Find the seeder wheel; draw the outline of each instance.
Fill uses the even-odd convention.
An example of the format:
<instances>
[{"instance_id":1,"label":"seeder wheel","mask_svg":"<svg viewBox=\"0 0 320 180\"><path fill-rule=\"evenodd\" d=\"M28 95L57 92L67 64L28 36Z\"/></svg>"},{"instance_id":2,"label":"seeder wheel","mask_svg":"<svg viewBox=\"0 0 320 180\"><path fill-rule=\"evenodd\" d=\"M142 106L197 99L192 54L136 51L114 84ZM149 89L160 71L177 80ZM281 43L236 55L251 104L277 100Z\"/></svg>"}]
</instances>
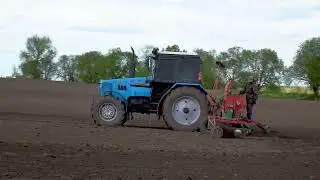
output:
<instances>
[{"instance_id":1,"label":"seeder wheel","mask_svg":"<svg viewBox=\"0 0 320 180\"><path fill-rule=\"evenodd\" d=\"M261 129L263 133L263 134L268 135L270 135L270 131L271 131L269 126L268 125L264 125L260 123L257 123L257 127Z\"/></svg>"},{"instance_id":2,"label":"seeder wheel","mask_svg":"<svg viewBox=\"0 0 320 180\"><path fill-rule=\"evenodd\" d=\"M258 124L247 125L247 127L252 131L247 135L258 136L269 136L270 134L270 130L269 126L261 124L262 123L256 123Z\"/></svg>"},{"instance_id":3,"label":"seeder wheel","mask_svg":"<svg viewBox=\"0 0 320 180\"><path fill-rule=\"evenodd\" d=\"M245 128L235 128L233 134L234 132L234 136L237 138L244 138L248 136L249 134L249 129Z\"/></svg>"},{"instance_id":4,"label":"seeder wheel","mask_svg":"<svg viewBox=\"0 0 320 180\"><path fill-rule=\"evenodd\" d=\"M222 138L224 133L224 132L223 128L222 128L218 126L214 127L212 127L208 128L209 133L210 133L213 138Z\"/></svg>"}]
</instances>

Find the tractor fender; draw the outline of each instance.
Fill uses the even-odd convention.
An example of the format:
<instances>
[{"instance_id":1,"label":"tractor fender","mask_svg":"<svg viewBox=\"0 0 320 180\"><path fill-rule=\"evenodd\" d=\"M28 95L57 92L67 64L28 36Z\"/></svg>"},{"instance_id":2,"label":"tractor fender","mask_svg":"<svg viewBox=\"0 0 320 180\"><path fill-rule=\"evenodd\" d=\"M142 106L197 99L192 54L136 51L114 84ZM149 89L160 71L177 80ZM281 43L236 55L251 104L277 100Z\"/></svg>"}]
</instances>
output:
<instances>
[{"instance_id":1,"label":"tractor fender","mask_svg":"<svg viewBox=\"0 0 320 180\"><path fill-rule=\"evenodd\" d=\"M157 113L158 115L162 115L162 106L165 99L168 94L173 90L179 87L186 86L193 87L199 90L206 95L208 95L208 93L202 85L200 84L183 83L177 83L175 84L163 94L163 96L161 97L157 106Z\"/></svg>"},{"instance_id":2,"label":"tractor fender","mask_svg":"<svg viewBox=\"0 0 320 180\"><path fill-rule=\"evenodd\" d=\"M106 90L106 92L105 90L103 95L104 97L107 96L112 96L119 100L123 102L126 102L125 97L121 94L119 92L110 90ZM117 96L116 97L112 95L112 93L117 94ZM108 94L109 93L111 94Z\"/></svg>"},{"instance_id":3,"label":"tractor fender","mask_svg":"<svg viewBox=\"0 0 320 180\"><path fill-rule=\"evenodd\" d=\"M106 90L108 91L104 91L104 93L103 97L111 96L117 99L118 100L119 100L125 104L125 110L127 113L128 107L128 103L125 99L125 97L118 92L110 90ZM112 93L114 93L118 95L117 97L113 96Z\"/></svg>"}]
</instances>

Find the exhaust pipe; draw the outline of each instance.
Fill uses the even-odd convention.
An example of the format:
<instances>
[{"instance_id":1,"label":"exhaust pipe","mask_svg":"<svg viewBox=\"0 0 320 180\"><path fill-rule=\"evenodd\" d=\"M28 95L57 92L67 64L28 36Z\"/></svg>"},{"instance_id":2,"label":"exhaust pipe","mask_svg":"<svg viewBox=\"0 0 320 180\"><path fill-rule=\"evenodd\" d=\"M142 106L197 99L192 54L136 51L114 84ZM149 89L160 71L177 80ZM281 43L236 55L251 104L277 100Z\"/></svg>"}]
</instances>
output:
<instances>
[{"instance_id":1,"label":"exhaust pipe","mask_svg":"<svg viewBox=\"0 0 320 180\"><path fill-rule=\"evenodd\" d=\"M132 54L132 58L130 62L128 63L129 65L129 76L130 78L134 78L136 76L136 72L135 70L136 66L136 62L135 58L136 58L135 52L132 46L131 48Z\"/></svg>"}]
</instances>

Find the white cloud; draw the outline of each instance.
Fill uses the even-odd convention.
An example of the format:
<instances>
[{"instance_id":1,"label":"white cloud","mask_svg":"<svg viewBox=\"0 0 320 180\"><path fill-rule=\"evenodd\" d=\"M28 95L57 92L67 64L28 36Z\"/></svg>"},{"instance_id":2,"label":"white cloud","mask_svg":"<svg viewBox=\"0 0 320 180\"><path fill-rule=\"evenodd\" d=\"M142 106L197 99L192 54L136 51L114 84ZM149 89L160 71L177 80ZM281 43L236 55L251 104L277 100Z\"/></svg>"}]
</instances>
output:
<instances>
[{"instance_id":1,"label":"white cloud","mask_svg":"<svg viewBox=\"0 0 320 180\"><path fill-rule=\"evenodd\" d=\"M95 0L91 1L87 0L35 0L31 1L17 0L0 1L0 75L7 75L11 74L12 65L19 62L19 51L24 48L24 44L28 36L36 33L50 36L58 50L60 54L74 54L92 50L99 50L103 51L118 46L129 51L130 45L140 48L147 44L152 44L163 47L169 44L177 43L183 48L191 50L197 47L208 49L224 50L235 45L242 46L246 48L271 48L277 50L280 57L285 60L286 64L290 64L298 46L303 40L315 36L319 36L320 26L320 3L316 1L286 0L281 1L275 0L264 1L260 0L218 0L214 1L206 0L165 0L161 1L149 0Z\"/></svg>"}]
</instances>

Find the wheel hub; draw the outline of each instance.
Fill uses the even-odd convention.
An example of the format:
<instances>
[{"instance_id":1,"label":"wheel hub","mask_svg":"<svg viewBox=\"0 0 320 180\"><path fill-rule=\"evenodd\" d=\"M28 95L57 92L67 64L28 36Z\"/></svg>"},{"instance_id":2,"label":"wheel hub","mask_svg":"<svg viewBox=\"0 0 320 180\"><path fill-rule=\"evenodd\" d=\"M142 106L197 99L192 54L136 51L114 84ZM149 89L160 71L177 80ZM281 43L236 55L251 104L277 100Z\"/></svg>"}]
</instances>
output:
<instances>
[{"instance_id":1,"label":"wheel hub","mask_svg":"<svg viewBox=\"0 0 320 180\"><path fill-rule=\"evenodd\" d=\"M183 111L185 114L189 113L189 109L185 107L184 109L183 107Z\"/></svg>"},{"instance_id":2,"label":"wheel hub","mask_svg":"<svg viewBox=\"0 0 320 180\"><path fill-rule=\"evenodd\" d=\"M107 121L111 121L115 119L113 118L115 118L117 114L117 110L115 106L116 105L114 105L110 103L106 103L101 105L99 110L99 114L102 120Z\"/></svg>"},{"instance_id":3,"label":"wheel hub","mask_svg":"<svg viewBox=\"0 0 320 180\"><path fill-rule=\"evenodd\" d=\"M172 108L172 111L174 119L179 123L183 125L188 125L192 124L197 121L200 116L201 111L200 108L200 104L195 98L187 96L188 97L184 96L185 97L180 97L180 98L176 100Z\"/></svg>"}]
</instances>

